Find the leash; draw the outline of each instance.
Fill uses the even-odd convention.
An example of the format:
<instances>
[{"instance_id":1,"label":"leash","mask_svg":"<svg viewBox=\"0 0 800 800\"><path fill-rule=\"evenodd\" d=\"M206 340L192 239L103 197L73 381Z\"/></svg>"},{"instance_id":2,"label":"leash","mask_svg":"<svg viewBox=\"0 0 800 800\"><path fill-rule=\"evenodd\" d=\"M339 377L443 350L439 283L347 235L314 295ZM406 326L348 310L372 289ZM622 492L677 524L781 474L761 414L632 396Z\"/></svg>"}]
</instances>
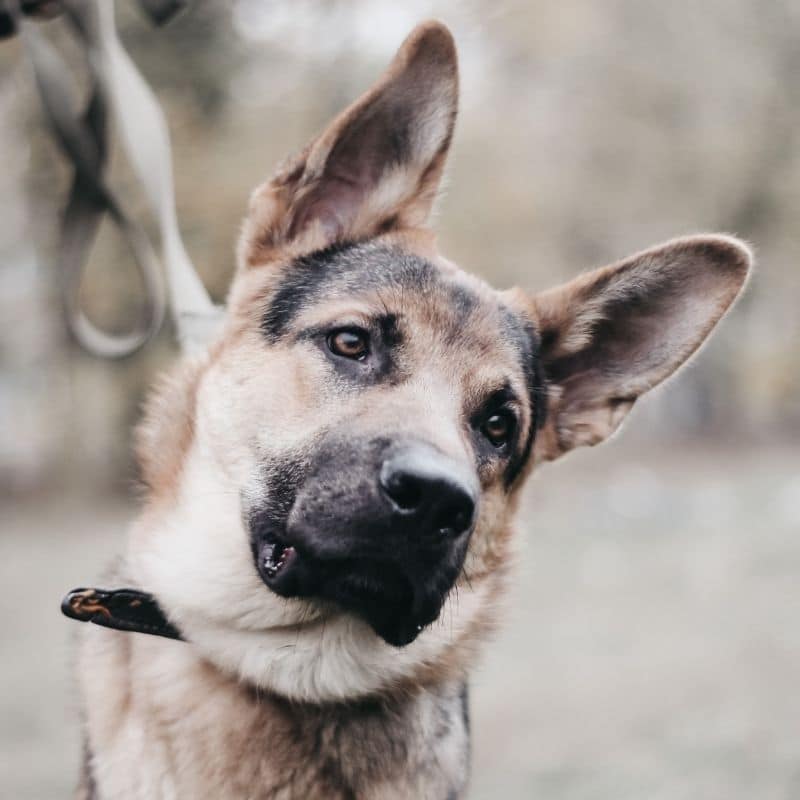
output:
<instances>
[{"instance_id":1,"label":"leash","mask_svg":"<svg viewBox=\"0 0 800 800\"><path fill-rule=\"evenodd\" d=\"M100 357L120 358L138 351L160 330L168 306L181 348L188 351L207 342L220 325L224 309L212 303L190 259L180 235L175 207L170 140L165 117L154 95L121 44L116 31L113 0L60 0L56 3L33 0L0 0L0 36L19 34L28 57L51 132L73 167L72 183L62 218L57 260L66 320L72 335L87 352ZM129 247L143 287L145 310L137 326L128 334L114 334L97 327L85 314L79 299L84 267L104 214L116 225ZM60 607L66 617L123 631L147 633L178 640L184 639L151 594L133 589L78 588L67 593ZM158 223L163 269L145 231L126 211L106 179L109 109L116 117L125 151ZM85 56L90 82L89 98L84 110L78 105L78 87L63 58L42 34L22 13L48 17L63 13ZM139 0L142 7L156 24L163 24L186 5L186 0Z\"/></svg>"},{"instance_id":2,"label":"leash","mask_svg":"<svg viewBox=\"0 0 800 800\"><path fill-rule=\"evenodd\" d=\"M188 351L207 343L221 324L224 308L214 305L200 280L180 236L175 207L170 141L166 120L153 93L122 46L116 31L113 0L60 0L56 7L64 14L86 58L91 94L84 110L79 109L77 84L60 54L34 25L24 19L19 0L7 0L0 13L20 36L33 70L45 114L55 139L74 168L73 180L62 220L57 259L66 319L71 333L86 351L99 357L120 358L138 351L160 330L168 307L180 346ZM127 334L114 334L97 327L84 313L80 299L84 265L104 214L118 227L132 254L144 293L144 311L135 329ZM160 260L142 227L130 218L106 179L109 109L114 115L121 133L123 146L159 226ZM186 4L180 0L139 0L148 14L158 25L170 19Z\"/></svg>"}]
</instances>

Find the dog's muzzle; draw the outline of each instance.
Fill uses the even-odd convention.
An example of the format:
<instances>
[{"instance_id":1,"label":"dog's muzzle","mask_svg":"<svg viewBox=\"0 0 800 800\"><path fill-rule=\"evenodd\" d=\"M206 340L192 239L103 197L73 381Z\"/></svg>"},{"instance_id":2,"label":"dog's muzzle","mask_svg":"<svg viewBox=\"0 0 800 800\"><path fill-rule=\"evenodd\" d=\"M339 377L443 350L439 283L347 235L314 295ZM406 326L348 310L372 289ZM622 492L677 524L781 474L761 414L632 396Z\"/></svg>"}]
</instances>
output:
<instances>
[{"instance_id":1,"label":"dog's muzzle","mask_svg":"<svg viewBox=\"0 0 800 800\"><path fill-rule=\"evenodd\" d=\"M314 598L329 601L364 618L383 639L396 647L411 643L424 627L437 619L445 599L460 573L475 517L478 494L477 481L471 471L425 442L406 442L398 445L380 439L361 446L331 442L319 449L286 514L268 506L250 515L253 552L259 574L269 588L281 596Z\"/></svg>"}]
</instances>

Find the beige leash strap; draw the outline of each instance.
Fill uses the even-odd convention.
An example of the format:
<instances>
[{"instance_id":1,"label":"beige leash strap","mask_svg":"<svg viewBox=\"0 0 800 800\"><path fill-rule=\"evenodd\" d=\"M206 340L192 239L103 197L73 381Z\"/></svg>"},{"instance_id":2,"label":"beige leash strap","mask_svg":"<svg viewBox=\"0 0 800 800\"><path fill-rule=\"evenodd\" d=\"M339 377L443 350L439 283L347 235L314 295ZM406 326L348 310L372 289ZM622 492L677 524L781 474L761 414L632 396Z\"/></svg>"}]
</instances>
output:
<instances>
[{"instance_id":1,"label":"beige leash strap","mask_svg":"<svg viewBox=\"0 0 800 800\"><path fill-rule=\"evenodd\" d=\"M222 317L222 310L212 303L191 262L180 235L175 208L170 140L166 121L157 100L119 41L114 22L114 4L106 0L91 0L97 10L99 22L99 50L102 60L100 74L105 78L107 95L111 97L129 159L136 172L159 223L163 261L165 265L171 313L181 347L188 348L202 344L214 333Z\"/></svg>"},{"instance_id":2,"label":"beige leash strap","mask_svg":"<svg viewBox=\"0 0 800 800\"><path fill-rule=\"evenodd\" d=\"M170 141L165 118L154 95L123 48L115 30L113 0L61 0L61 6L85 52L91 80L90 100L84 112L79 111L76 87L62 58L35 26L22 18L16 0L7 6L32 64L42 102L55 136L75 168L73 184L62 221L61 244L58 257L68 326L75 337L90 354L112 358L127 356L139 349L160 330L168 300L178 339L184 349L203 346L222 323L223 308L213 305L191 262L180 235L175 208ZM85 316L79 298L85 261L104 212L117 225L131 249L144 291L144 312L135 331L120 335L101 330ZM107 148L107 116L110 105L116 118L126 152L159 225L161 256L167 278L165 285L159 260L142 228L129 218L105 179ZM165 18L182 3L160 3L150 0L149 4Z\"/></svg>"}]
</instances>

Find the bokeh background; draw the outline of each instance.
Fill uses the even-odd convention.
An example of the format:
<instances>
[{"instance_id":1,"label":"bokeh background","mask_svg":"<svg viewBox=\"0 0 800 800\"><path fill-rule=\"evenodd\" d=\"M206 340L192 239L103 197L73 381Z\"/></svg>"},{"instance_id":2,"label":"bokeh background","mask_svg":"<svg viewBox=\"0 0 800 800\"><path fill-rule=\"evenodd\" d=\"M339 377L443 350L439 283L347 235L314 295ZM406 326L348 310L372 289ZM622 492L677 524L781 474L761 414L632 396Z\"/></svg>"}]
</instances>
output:
<instances>
[{"instance_id":1,"label":"bokeh background","mask_svg":"<svg viewBox=\"0 0 800 800\"><path fill-rule=\"evenodd\" d=\"M463 102L438 224L444 252L500 287L520 284L540 289L674 235L712 229L736 233L754 243L759 264L744 297L697 360L641 406L614 441L542 469L528 488L520 525L524 545L507 625L488 649L473 679L474 752L471 798L781 800L800 797L800 44L800 6L790 0L673 0L341 1L237 0L231 3L197 0L165 29L154 29L133 4L118 4L122 38L164 105L173 137L179 215L188 248L214 297L222 300L234 266L233 246L249 190L373 80L413 24L434 15L451 25L460 46ZM53 247L69 174L46 131L28 67L15 40L0 43L0 616L0 796L18 799L65 797L75 780L79 748L78 724L69 673L72 626L57 613L62 590L93 581L122 545L125 527L136 511L129 437L147 386L178 355L169 330L137 357L116 364L90 358L69 342L60 312ZM85 303L97 320L122 327L135 316L139 301L125 246L103 228L87 274ZM115 156L112 177L128 207L154 230L129 169ZM42 26L80 71L81 60L57 19Z\"/></svg>"}]
</instances>

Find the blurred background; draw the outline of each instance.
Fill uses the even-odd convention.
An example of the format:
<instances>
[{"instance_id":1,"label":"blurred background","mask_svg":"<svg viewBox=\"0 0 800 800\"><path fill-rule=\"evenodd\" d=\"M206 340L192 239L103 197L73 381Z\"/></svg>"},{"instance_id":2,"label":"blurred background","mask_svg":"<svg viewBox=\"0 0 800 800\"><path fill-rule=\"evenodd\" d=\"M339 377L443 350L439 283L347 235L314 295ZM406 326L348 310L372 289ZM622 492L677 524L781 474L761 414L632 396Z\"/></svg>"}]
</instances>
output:
<instances>
[{"instance_id":1,"label":"blurred background","mask_svg":"<svg viewBox=\"0 0 800 800\"><path fill-rule=\"evenodd\" d=\"M443 252L496 285L543 288L668 237L704 230L732 232L754 243L759 264L745 295L698 359L640 407L613 442L541 469L527 490L521 521L524 543L507 625L488 649L472 684L474 743L472 798L780 800L800 797L800 18L800 6L790 0L685 0L357 1L199 0L164 29L154 29L133 4L117 4L123 41L164 104L173 138L179 215L187 246L214 298L222 300L234 267L233 246L249 191L375 78L414 23L433 15L451 25L460 47L463 101L438 223ZM93 581L122 544L126 524L136 512L130 434L148 384L178 355L169 330L139 356L115 364L90 358L69 342L61 315L53 248L70 175L47 132L19 41L0 41L0 547L2 650L0 666L0 796L18 799L66 797L78 771L78 723L69 674L72 626L57 613L63 590ZM124 328L136 315L140 298L125 246L110 227L102 229L86 276L85 304L97 320ZM120 196L155 231L127 165L115 156L112 175ZM57 19L41 26L81 70L80 57Z\"/></svg>"}]
</instances>

